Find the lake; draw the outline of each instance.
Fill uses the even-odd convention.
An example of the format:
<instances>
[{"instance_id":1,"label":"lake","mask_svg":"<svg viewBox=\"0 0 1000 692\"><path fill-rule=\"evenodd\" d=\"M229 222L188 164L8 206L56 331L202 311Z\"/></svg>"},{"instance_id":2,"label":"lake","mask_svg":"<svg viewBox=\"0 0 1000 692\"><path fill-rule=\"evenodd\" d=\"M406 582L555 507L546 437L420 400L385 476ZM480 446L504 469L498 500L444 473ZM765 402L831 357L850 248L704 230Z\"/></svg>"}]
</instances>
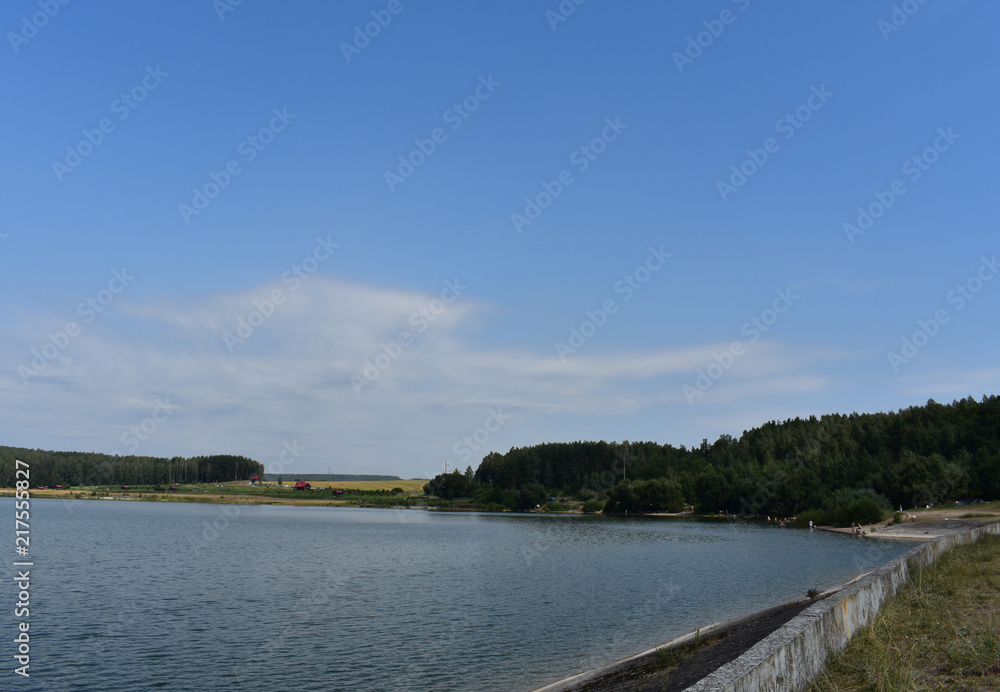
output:
<instances>
[{"instance_id":1,"label":"lake","mask_svg":"<svg viewBox=\"0 0 1000 692\"><path fill-rule=\"evenodd\" d=\"M13 606L18 594L10 576L3 580L3 689L20 690L401 690L527 690L638 652L706 624L804 597L808 589L833 586L902 554L916 543L857 539L837 534L778 528L772 524L731 520L426 512L422 511L102 501L33 500L31 504L31 679L15 675ZM14 499L0 498L2 512L13 525ZM13 549L8 547L7 575L13 574Z\"/></svg>"}]
</instances>

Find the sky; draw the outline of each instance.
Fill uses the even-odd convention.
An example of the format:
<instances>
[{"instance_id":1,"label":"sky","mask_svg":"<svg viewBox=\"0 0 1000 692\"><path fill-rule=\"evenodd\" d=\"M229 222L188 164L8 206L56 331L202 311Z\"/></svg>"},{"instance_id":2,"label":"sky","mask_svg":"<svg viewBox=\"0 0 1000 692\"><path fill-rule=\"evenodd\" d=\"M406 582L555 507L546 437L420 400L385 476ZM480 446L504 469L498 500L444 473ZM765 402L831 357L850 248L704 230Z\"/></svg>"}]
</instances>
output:
<instances>
[{"instance_id":1,"label":"sky","mask_svg":"<svg viewBox=\"0 0 1000 692\"><path fill-rule=\"evenodd\" d=\"M746 0L674 3L553 0L504 2L184 0L125 3L13 0L0 7L3 146L0 170L0 442L10 446L158 456L242 453L284 473L369 473L421 478L477 464L486 453L547 442L646 440L689 446L795 416L884 411L1000 391L997 138L1000 6L959 0L803 2Z\"/></svg>"}]
</instances>

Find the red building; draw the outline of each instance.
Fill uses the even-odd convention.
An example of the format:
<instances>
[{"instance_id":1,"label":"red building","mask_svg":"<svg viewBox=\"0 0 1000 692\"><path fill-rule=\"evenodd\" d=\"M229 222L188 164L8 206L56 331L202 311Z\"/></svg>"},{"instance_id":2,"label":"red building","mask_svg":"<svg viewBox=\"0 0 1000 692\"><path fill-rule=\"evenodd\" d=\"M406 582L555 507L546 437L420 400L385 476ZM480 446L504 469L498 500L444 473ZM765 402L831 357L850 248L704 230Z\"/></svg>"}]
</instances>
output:
<instances>
[{"instance_id":1,"label":"red building","mask_svg":"<svg viewBox=\"0 0 1000 692\"><path fill-rule=\"evenodd\" d=\"M295 490L307 490L311 488L311 485L307 482L301 481L297 481L294 487Z\"/></svg>"}]
</instances>

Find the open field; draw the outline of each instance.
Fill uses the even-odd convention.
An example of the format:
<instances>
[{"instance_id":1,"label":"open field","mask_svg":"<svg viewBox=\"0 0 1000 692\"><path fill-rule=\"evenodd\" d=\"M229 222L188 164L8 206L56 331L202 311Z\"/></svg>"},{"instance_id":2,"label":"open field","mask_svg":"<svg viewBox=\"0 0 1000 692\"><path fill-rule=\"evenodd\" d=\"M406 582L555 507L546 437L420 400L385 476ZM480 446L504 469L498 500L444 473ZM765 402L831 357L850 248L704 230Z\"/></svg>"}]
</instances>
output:
<instances>
[{"instance_id":1,"label":"open field","mask_svg":"<svg viewBox=\"0 0 1000 692\"><path fill-rule=\"evenodd\" d=\"M151 501L258 504L280 504L330 506L358 506L359 500L362 505L383 507L409 503L411 498L423 498L424 480L374 481L354 481L327 483L323 486L344 489L344 495L334 496L329 491L315 490L299 491L294 489L294 480L289 480L279 487L275 481L252 487L247 480L213 484L177 484L178 491L171 492L165 486L133 485L127 491L118 486L84 486L59 489L31 489L31 496L35 498L144 500ZM0 496L14 496L14 488L0 489ZM403 489L403 494L390 495L391 490ZM351 490L381 494L351 494Z\"/></svg>"},{"instance_id":2,"label":"open field","mask_svg":"<svg viewBox=\"0 0 1000 692\"><path fill-rule=\"evenodd\" d=\"M423 495L423 486L428 482L425 478L416 480L370 481L309 481L312 485L340 489L377 490L391 490L395 488L402 488L406 493ZM263 487L277 488L277 482L265 482ZM289 485L294 485L294 477L289 480L284 480L285 488Z\"/></svg>"},{"instance_id":3,"label":"open field","mask_svg":"<svg viewBox=\"0 0 1000 692\"><path fill-rule=\"evenodd\" d=\"M941 557L936 564L915 573L910 581L883 608L872 625L858 632L842 654L832 659L810 692L835 692L859 690L876 690L883 692L938 690L944 689L965 692L982 692L1000 689L1000 537L992 534L971 545L956 547Z\"/></svg>"}]
</instances>

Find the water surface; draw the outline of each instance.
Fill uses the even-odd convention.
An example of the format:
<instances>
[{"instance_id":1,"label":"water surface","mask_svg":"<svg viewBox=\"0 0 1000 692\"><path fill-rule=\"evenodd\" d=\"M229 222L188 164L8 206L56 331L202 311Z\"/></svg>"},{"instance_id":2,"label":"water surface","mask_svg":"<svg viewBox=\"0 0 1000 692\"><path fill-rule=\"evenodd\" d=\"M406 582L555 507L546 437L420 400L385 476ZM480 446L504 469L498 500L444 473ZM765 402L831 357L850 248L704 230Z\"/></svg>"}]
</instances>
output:
<instances>
[{"instance_id":1,"label":"water surface","mask_svg":"<svg viewBox=\"0 0 1000 692\"><path fill-rule=\"evenodd\" d=\"M867 540L730 520L448 513L421 511L34 499L32 503L31 680L3 671L3 690L51 690L526 690L640 651L706 624L803 597L808 589L830 587L906 552L913 542ZM6 615L2 622L8 668L12 670L14 622ZM4 612L11 613L16 594L9 576L1 592ZM12 519L14 499L1 498L0 512Z\"/></svg>"}]
</instances>

